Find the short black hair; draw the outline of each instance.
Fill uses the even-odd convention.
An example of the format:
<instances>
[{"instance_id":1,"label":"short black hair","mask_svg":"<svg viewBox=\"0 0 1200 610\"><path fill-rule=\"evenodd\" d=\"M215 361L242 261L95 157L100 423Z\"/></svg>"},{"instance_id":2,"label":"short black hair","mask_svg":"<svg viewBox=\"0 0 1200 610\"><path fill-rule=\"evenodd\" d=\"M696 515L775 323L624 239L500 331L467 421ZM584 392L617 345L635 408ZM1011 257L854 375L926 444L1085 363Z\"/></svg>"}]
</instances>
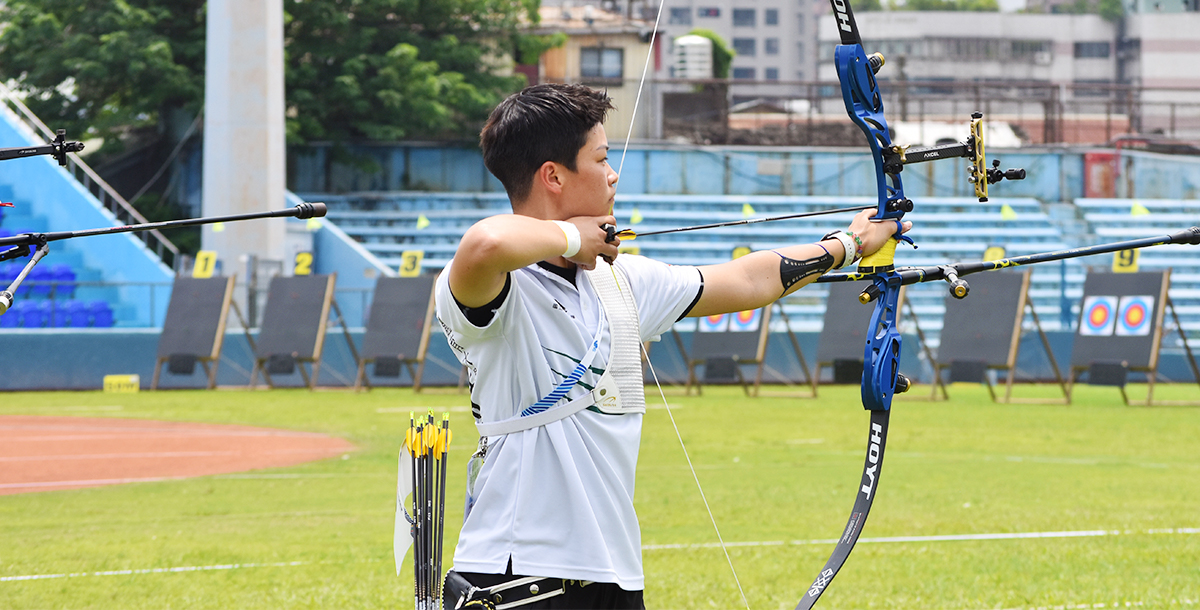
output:
<instances>
[{"instance_id":1,"label":"short black hair","mask_svg":"<svg viewBox=\"0 0 1200 610\"><path fill-rule=\"evenodd\" d=\"M558 162L574 172L577 155L586 142L591 129L604 122L607 112L614 108L607 94L582 85L568 84L541 84L528 87L508 97L493 110L481 133L481 145L485 166L504 186L512 203L516 205L529 196L536 171L547 161Z\"/></svg>"}]
</instances>

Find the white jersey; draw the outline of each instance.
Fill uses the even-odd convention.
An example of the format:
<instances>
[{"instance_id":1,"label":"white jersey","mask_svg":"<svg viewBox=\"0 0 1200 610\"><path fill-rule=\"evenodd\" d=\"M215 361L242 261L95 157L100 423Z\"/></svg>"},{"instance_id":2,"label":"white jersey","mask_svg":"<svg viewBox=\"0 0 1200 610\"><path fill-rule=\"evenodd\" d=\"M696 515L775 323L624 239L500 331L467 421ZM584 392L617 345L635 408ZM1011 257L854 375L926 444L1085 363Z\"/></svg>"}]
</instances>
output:
<instances>
[{"instance_id":1,"label":"white jersey","mask_svg":"<svg viewBox=\"0 0 1200 610\"><path fill-rule=\"evenodd\" d=\"M611 415L587 409L543 426L489 439L487 455L474 487L475 504L464 523L453 558L456 571L504 574L511 558L513 574L615 583L627 591L644 589L640 531L633 506L634 483L643 414ZM506 421L551 392L574 369L600 330L599 354L567 398L587 394L604 372L611 343L607 327L600 327L601 304L589 281L579 272L575 285L546 269L533 265L512 272L510 290L486 327L475 327L463 314L450 292L447 271L438 278L436 290L437 316L456 355L468 368L473 401L482 422ZM642 341L662 335L694 303L702 280L695 267L674 267L636 255L622 254L615 263L626 273L637 307Z\"/></svg>"}]
</instances>

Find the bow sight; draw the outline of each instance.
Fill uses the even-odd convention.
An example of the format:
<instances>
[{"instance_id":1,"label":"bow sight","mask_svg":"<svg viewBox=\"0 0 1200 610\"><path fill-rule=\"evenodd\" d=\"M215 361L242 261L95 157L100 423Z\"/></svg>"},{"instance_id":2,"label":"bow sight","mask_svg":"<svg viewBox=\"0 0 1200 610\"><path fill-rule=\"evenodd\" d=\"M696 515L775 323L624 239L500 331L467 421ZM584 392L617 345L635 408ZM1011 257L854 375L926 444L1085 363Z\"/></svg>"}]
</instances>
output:
<instances>
[{"instance_id":1,"label":"bow sight","mask_svg":"<svg viewBox=\"0 0 1200 610\"><path fill-rule=\"evenodd\" d=\"M67 153L76 153L84 150L84 144L76 141L66 141L65 136L66 131L61 129L56 131L56 137L46 145L29 147L0 148L0 160L6 160L41 155L52 155L60 166L66 166Z\"/></svg>"},{"instance_id":2,"label":"bow sight","mask_svg":"<svg viewBox=\"0 0 1200 610\"><path fill-rule=\"evenodd\" d=\"M1022 180L1027 176L1024 169L999 170L1000 162L997 158L992 161L992 167L988 168L984 150L982 113L974 111L970 124L970 134L965 141L928 147L915 148L894 145L882 151L884 172L893 175L902 171L904 165L949 158L965 157L969 159L968 170L968 182L975 184L975 194L980 202L988 202L988 185L1005 180Z\"/></svg>"}]
</instances>

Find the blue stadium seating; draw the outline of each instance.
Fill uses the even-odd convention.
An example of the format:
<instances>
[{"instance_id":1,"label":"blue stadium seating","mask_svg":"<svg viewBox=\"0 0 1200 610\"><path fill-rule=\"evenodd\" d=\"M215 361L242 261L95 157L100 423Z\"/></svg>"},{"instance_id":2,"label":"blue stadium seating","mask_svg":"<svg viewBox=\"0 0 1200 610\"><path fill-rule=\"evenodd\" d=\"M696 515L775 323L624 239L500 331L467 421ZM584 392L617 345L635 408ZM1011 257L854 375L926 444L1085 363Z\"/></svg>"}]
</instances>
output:
<instances>
[{"instance_id":1,"label":"blue stadium seating","mask_svg":"<svg viewBox=\"0 0 1200 610\"><path fill-rule=\"evenodd\" d=\"M106 301L98 300L87 303L87 310L92 322L92 326L105 328L114 326L113 312L109 305Z\"/></svg>"},{"instance_id":2,"label":"blue stadium seating","mask_svg":"<svg viewBox=\"0 0 1200 610\"><path fill-rule=\"evenodd\" d=\"M63 264L55 264L50 266L49 271L50 280L54 282L53 293L57 300L68 300L74 298L74 294L76 286L76 275L73 269L69 265Z\"/></svg>"},{"instance_id":3,"label":"blue stadium seating","mask_svg":"<svg viewBox=\"0 0 1200 610\"><path fill-rule=\"evenodd\" d=\"M20 326L21 322L21 315L17 308L17 303L14 303L13 307L9 309L6 313L0 316L0 328L16 328Z\"/></svg>"}]
</instances>

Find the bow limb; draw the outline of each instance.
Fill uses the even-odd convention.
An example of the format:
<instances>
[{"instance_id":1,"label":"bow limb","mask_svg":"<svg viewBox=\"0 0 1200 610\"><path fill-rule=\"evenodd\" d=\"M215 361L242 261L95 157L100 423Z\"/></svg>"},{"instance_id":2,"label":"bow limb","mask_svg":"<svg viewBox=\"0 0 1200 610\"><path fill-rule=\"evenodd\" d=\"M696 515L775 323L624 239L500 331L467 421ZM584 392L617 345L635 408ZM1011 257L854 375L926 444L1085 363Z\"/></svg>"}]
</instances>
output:
<instances>
[{"instance_id":1,"label":"bow limb","mask_svg":"<svg viewBox=\"0 0 1200 610\"><path fill-rule=\"evenodd\" d=\"M876 494L886 443L893 393L907 389L908 382L898 371L901 349L901 336L896 326L901 279L895 270L894 257L899 241L913 242L901 233L904 213L912 211L912 202L905 197L900 174L904 164L896 162L875 73L884 63L882 55L865 53L849 0L830 0L842 42L835 49L834 58L845 106L850 119L861 129L868 140L875 166L878 198L873 222L896 222L895 235L880 250L865 257L859 264L859 277L871 278L872 284L859 299L863 304L876 300L865 344L861 394L864 408L870 411L868 447L860 485L845 529L829 559L796 606L797 610L807 610L813 607L846 561L861 533Z\"/></svg>"}]
</instances>

